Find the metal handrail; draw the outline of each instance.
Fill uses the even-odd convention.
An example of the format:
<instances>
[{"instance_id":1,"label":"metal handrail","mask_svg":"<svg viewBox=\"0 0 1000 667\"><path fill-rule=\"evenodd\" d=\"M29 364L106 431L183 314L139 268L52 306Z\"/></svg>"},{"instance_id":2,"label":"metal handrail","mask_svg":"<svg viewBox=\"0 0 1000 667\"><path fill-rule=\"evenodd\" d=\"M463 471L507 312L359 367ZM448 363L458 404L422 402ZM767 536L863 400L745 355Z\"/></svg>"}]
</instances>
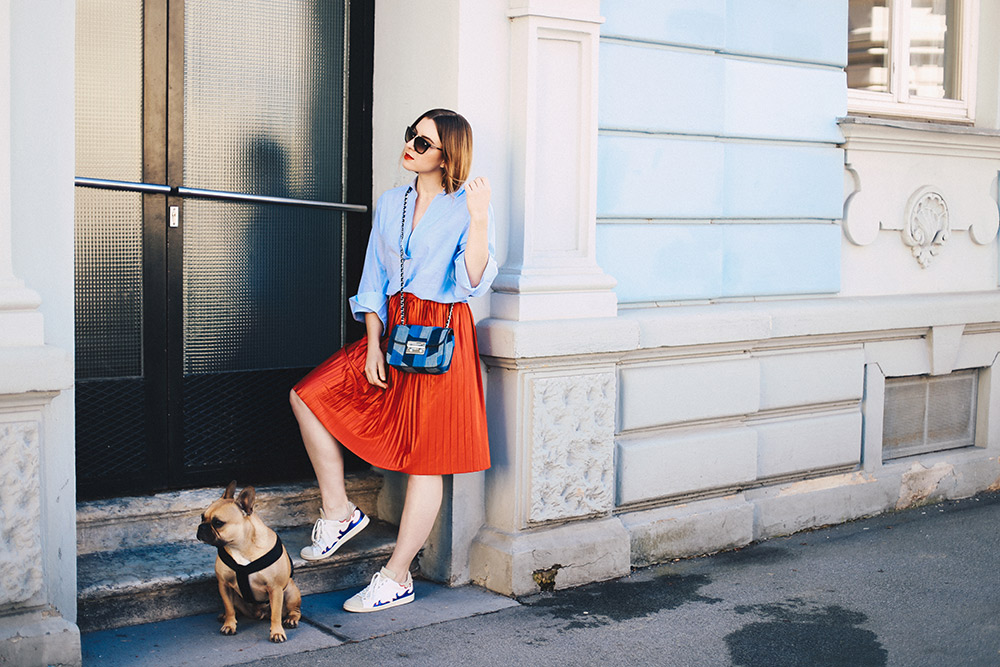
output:
<instances>
[{"instance_id":1,"label":"metal handrail","mask_svg":"<svg viewBox=\"0 0 1000 667\"><path fill-rule=\"evenodd\" d=\"M369 209L368 205L338 203L314 200L308 200L231 192L174 186L82 177L75 177L74 186L119 191L127 191L151 194L159 194L201 199L311 207L327 210L360 213L367 213Z\"/></svg>"}]
</instances>

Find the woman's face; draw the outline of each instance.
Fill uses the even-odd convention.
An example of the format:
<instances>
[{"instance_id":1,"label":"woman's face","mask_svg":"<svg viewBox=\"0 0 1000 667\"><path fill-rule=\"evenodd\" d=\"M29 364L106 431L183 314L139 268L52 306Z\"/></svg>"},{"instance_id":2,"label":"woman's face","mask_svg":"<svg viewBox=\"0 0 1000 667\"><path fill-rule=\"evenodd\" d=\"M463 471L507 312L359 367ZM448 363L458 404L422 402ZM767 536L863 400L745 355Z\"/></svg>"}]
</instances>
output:
<instances>
[{"instance_id":1,"label":"woman's face","mask_svg":"<svg viewBox=\"0 0 1000 667\"><path fill-rule=\"evenodd\" d=\"M409 141L405 145L403 156L403 165L405 169L418 174L440 170L444 164L444 157L441 149L441 143L435 122L428 118L422 118L415 126L418 136L422 137L428 141L432 147L428 148L424 154L418 154L414 147L415 138Z\"/></svg>"}]
</instances>

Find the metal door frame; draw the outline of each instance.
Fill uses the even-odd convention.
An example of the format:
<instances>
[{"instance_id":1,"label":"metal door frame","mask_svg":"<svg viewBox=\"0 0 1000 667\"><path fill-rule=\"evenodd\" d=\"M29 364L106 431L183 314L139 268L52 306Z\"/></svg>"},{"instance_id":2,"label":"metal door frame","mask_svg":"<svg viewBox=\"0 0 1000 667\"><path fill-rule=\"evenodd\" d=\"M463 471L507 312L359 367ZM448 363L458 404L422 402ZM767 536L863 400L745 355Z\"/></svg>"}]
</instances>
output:
<instances>
[{"instance_id":1,"label":"metal door frame","mask_svg":"<svg viewBox=\"0 0 1000 667\"><path fill-rule=\"evenodd\" d=\"M341 238L342 288L341 343L360 337L364 329L353 320L343 286L358 284L370 228L369 205L311 201L190 188L183 184L184 78L184 0L144 0L143 9L143 131L142 183L135 183L76 177L76 186L142 192L142 220L143 304L142 359L146 390L148 475L122 480L109 480L82 487L81 498L180 488L214 481L215 471L185 471L183 458L184 446L183 380L184 356L183 225L171 227L168 222L170 208L177 206L182 220L185 198L201 198L316 207L345 212ZM347 0L345 35L346 116L344 150L345 200L359 202L371 202L372 172L362 166L371 163L372 132L371 117L374 37L374 4L365 0ZM347 168L348 163L362 168Z\"/></svg>"}]
</instances>

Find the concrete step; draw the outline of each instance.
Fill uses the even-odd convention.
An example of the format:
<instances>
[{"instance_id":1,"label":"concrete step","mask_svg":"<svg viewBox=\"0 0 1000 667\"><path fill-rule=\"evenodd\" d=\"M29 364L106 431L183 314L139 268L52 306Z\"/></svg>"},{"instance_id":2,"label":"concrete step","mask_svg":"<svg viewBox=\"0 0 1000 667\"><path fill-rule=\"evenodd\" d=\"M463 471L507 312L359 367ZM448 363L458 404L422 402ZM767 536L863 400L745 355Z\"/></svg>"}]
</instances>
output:
<instances>
[{"instance_id":1,"label":"concrete step","mask_svg":"<svg viewBox=\"0 0 1000 667\"><path fill-rule=\"evenodd\" d=\"M222 494L222 488L204 488L137 497L118 498L79 503L77 515L78 624L84 632L178 618L222 609L214 576L215 548L195 540L201 512ZM298 557L300 548L310 543L312 524L318 516L320 497L315 484L290 484L256 487L255 513L280 536L293 559L296 583L305 595L363 586L388 558L395 544L395 527L377 520L377 497L382 484L382 475L367 472L352 475L346 480L349 497L373 520L369 526L329 559L310 563Z\"/></svg>"},{"instance_id":2,"label":"concrete step","mask_svg":"<svg viewBox=\"0 0 1000 667\"><path fill-rule=\"evenodd\" d=\"M77 504L77 554L85 554L195 540L195 533L203 510L221 495L224 489L213 487L164 493L148 496L124 497L82 502ZM315 483L292 483L256 487L255 511L267 525L274 529L311 524L319 515L320 495ZM371 472L352 474L345 480L349 498L369 516L377 517L377 497L382 485L382 475Z\"/></svg>"},{"instance_id":3,"label":"concrete step","mask_svg":"<svg viewBox=\"0 0 1000 667\"><path fill-rule=\"evenodd\" d=\"M83 632L107 629L165 620L222 610L214 572L216 549L200 542L177 542L158 545L91 553L78 557L78 624ZM363 586L388 559L395 544L396 527L373 519L368 527L327 560L308 562L299 557L299 548L310 543L311 526L279 530L279 535L292 556L295 569L294 578L303 595L307 595Z\"/></svg>"}]
</instances>

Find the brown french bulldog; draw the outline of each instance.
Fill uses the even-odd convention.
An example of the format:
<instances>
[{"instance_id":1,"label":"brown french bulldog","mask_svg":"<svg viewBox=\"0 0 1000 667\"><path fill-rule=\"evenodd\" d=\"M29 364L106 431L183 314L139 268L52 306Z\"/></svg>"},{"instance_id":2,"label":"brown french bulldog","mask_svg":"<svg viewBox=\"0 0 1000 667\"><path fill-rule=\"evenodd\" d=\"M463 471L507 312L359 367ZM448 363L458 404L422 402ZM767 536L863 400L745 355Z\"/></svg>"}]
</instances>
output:
<instances>
[{"instance_id":1,"label":"brown french bulldog","mask_svg":"<svg viewBox=\"0 0 1000 667\"><path fill-rule=\"evenodd\" d=\"M213 502L202 515L202 521L197 530L197 539L218 548L215 570L224 610L218 619L224 622L219 632L228 636L236 633L236 609L249 618L263 619L270 615L270 642L285 642L286 636L283 627L296 628L301 617L301 593L292 578L293 572L292 562L276 533L265 525L253 511L256 490L251 486L245 487L235 499L236 480L229 484L221 498Z\"/></svg>"}]
</instances>

